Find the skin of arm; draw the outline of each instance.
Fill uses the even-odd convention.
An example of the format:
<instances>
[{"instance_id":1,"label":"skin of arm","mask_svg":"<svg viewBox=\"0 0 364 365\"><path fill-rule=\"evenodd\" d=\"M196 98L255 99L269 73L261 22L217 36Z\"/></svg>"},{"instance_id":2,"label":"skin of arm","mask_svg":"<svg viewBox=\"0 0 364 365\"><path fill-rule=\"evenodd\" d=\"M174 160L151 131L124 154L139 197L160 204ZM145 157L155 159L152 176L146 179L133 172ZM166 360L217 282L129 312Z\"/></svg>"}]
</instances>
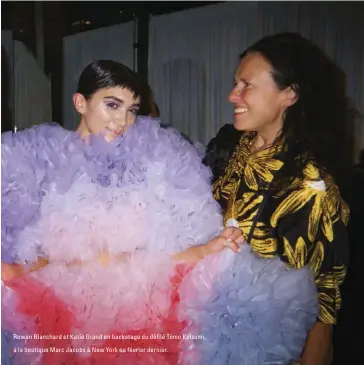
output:
<instances>
[{"instance_id":1,"label":"skin of arm","mask_svg":"<svg viewBox=\"0 0 364 365\"><path fill-rule=\"evenodd\" d=\"M172 260L179 262L184 262L194 264L208 255L213 253L222 251L225 247L229 247L235 252L239 252L239 245L244 242L244 238L240 229L233 227L228 227L217 237L211 239L208 243L195 246L189 248L172 256ZM7 281L25 274L39 270L49 264L49 261L42 257L38 257L38 261L30 265L0 263L2 269L1 276L3 281ZM109 254L106 252L101 252L97 259L101 263L106 266L109 266L111 262L123 262L130 258L131 253L123 253L117 256L116 259L111 259ZM79 260L74 260L66 265L70 267L75 266L80 266L86 263Z\"/></svg>"},{"instance_id":2,"label":"skin of arm","mask_svg":"<svg viewBox=\"0 0 364 365\"><path fill-rule=\"evenodd\" d=\"M332 358L332 339L333 325L319 322L317 322L309 333L304 350L301 357L300 364L303 365L330 365Z\"/></svg>"},{"instance_id":3,"label":"skin of arm","mask_svg":"<svg viewBox=\"0 0 364 365\"><path fill-rule=\"evenodd\" d=\"M1 263L1 277L3 281L11 280L12 279L34 271L36 271L44 267L49 263L48 260L47 260L42 257L38 257L38 260L30 265L14 264Z\"/></svg>"}]
</instances>

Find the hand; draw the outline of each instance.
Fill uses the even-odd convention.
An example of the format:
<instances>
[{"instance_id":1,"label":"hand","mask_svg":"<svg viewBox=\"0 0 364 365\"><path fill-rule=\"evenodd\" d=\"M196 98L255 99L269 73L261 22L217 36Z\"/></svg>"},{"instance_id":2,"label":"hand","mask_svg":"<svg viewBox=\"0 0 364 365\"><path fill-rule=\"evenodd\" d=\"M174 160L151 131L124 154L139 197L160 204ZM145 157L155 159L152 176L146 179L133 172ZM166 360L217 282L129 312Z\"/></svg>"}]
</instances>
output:
<instances>
[{"instance_id":1,"label":"hand","mask_svg":"<svg viewBox=\"0 0 364 365\"><path fill-rule=\"evenodd\" d=\"M104 266L109 267L111 263L111 262L118 263L122 263L126 261L130 258L131 254L131 252L126 252L116 255L113 259L111 258L109 253L104 251L98 256L97 261L103 264Z\"/></svg>"},{"instance_id":2,"label":"hand","mask_svg":"<svg viewBox=\"0 0 364 365\"><path fill-rule=\"evenodd\" d=\"M28 273L36 271L44 267L50 263L46 259L42 257L38 257L38 258L37 262L33 264L29 267L26 266L28 265L17 264L13 264L1 263L1 277L3 281L5 281L10 280L25 274Z\"/></svg>"},{"instance_id":3,"label":"hand","mask_svg":"<svg viewBox=\"0 0 364 365\"><path fill-rule=\"evenodd\" d=\"M184 251L180 252L172 257L173 260L186 262L194 264L212 253L216 253L221 251L227 247L231 248L235 252L239 252L240 244L244 242L244 237L241 230L237 228L233 227L228 227L218 236L208 242L208 243L191 247Z\"/></svg>"},{"instance_id":4,"label":"hand","mask_svg":"<svg viewBox=\"0 0 364 365\"><path fill-rule=\"evenodd\" d=\"M240 249L240 245L245 242L244 236L242 232L239 228L232 227L228 227L218 236L211 240L206 244L204 246L205 251L204 256L214 253L222 251L226 247L228 247L237 253Z\"/></svg>"},{"instance_id":5,"label":"hand","mask_svg":"<svg viewBox=\"0 0 364 365\"><path fill-rule=\"evenodd\" d=\"M122 263L126 261L130 258L131 254L132 253L126 252L115 256L115 257L111 258L110 254L106 251L102 251L96 258L96 262L98 262L102 264L107 267L109 267L111 263ZM67 267L71 267L84 266L90 263L92 263L95 261L84 261L77 259L67 263Z\"/></svg>"},{"instance_id":6,"label":"hand","mask_svg":"<svg viewBox=\"0 0 364 365\"><path fill-rule=\"evenodd\" d=\"M38 258L37 262L28 269L28 272L31 272L36 271L44 267L49 264L49 261L43 257L38 257Z\"/></svg>"},{"instance_id":7,"label":"hand","mask_svg":"<svg viewBox=\"0 0 364 365\"><path fill-rule=\"evenodd\" d=\"M110 261L111 261L109 253L107 251L103 251L97 256L96 261L102 264L107 267L110 265ZM74 267L87 265L91 261L84 261L77 259L75 259L70 262L66 263L67 267Z\"/></svg>"},{"instance_id":8,"label":"hand","mask_svg":"<svg viewBox=\"0 0 364 365\"><path fill-rule=\"evenodd\" d=\"M4 282L15 278L23 274L23 270L21 266L22 265L13 264L9 264L1 262L1 278Z\"/></svg>"},{"instance_id":9,"label":"hand","mask_svg":"<svg viewBox=\"0 0 364 365\"><path fill-rule=\"evenodd\" d=\"M100 255L97 257L97 261L103 264L104 266L109 267L110 263L110 256L108 252L102 251Z\"/></svg>"}]
</instances>

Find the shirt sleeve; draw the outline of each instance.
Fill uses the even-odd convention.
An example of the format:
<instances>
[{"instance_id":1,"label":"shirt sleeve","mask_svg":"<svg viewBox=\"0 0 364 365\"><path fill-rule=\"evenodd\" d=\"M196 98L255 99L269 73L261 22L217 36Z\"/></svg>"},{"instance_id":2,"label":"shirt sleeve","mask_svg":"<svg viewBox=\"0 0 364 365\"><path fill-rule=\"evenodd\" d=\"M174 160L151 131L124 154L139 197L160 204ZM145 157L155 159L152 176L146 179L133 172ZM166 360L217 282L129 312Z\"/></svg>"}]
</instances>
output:
<instances>
[{"instance_id":1,"label":"shirt sleeve","mask_svg":"<svg viewBox=\"0 0 364 365\"><path fill-rule=\"evenodd\" d=\"M292 267L300 268L309 265L314 275L318 293L318 300L320 308L318 319L321 323L334 324L341 304L340 287L344 280L348 261L348 240L346 226L348 222L349 212L347 205L341 198L337 187L333 182L329 182L325 191L316 190L308 185L288 196L277 209L281 209L282 218L277 221L277 237L279 254L282 260ZM285 214L282 213L285 209Z\"/></svg>"}]
</instances>

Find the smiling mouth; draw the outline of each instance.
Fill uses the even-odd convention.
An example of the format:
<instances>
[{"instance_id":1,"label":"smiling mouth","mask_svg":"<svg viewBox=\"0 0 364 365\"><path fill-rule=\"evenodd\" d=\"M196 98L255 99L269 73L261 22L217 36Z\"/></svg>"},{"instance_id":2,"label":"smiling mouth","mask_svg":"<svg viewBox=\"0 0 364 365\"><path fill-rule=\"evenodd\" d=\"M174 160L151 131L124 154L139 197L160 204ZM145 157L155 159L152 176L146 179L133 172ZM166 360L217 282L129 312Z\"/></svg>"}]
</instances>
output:
<instances>
[{"instance_id":1,"label":"smiling mouth","mask_svg":"<svg viewBox=\"0 0 364 365\"><path fill-rule=\"evenodd\" d=\"M107 128L108 131L114 135L118 136L122 134L123 132L123 130L114 130Z\"/></svg>"},{"instance_id":2,"label":"smiling mouth","mask_svg":"<svg viewBox=\"0 0 364 365\"><path fill-rule=\"evenodd\" d=\"M243 107L238 107L234 109L234 113L237 114L242 114L247 112L247 108Z\"/></svg>"}]
</instances>

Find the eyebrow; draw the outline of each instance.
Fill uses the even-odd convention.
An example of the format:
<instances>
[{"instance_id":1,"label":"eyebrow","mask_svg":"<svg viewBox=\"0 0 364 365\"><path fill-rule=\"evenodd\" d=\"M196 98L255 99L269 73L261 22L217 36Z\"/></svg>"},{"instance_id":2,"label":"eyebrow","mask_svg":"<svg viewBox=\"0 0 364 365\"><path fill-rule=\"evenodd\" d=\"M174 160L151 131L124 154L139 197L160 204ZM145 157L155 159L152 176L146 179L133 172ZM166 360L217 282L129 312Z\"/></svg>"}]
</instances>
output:
<instances>
[{"instance_id":1,"label":"eyebrow","mask_svg":"<svg viewBox=\"0 0 364 365\"><path fill-rule=\"evenodd\" d=\"M234 77L233 82L235 83L239 81L241 81L245 83L249 83L249 81L245 78L240 77L239 79L235 79Z\"/></svg>"},{"instance_id":2,"label":"eyebrow","mask_svg":"<svg viewBox=\"0 0 364 365\"><path fill-rule=\"evenodd\" d=\"M122 104L124 104L124 101L123 100L118 98L114 96L106 96L102 99L106 100L104 99L111 99L118 102ZM141 106L140 105L140 103L133 103L132 106L137 107Z\"/></svg>"}]
</instances>

